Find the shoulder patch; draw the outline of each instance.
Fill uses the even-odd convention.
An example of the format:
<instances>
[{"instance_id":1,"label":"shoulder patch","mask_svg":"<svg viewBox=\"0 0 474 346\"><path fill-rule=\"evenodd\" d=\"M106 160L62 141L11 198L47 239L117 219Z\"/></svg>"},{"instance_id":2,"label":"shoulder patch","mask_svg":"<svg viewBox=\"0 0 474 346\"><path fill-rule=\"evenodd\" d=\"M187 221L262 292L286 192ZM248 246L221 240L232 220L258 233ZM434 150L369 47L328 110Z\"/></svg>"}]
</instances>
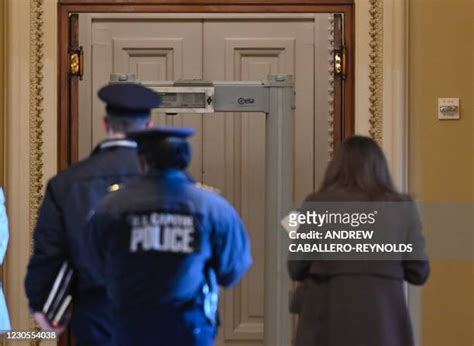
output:
<instances>
[{"instance_id":1,"label":"shoulder patch","mask_svg":"<svg viewBox=\"0 0 474 346\"><path fill-rule=\"evenodd\" d=\"M201 182L196 182L195 185L198 188L208 191L213 192L219 194L221 194L221 191L218 189L214 187L205 184L199 183Z\"/></svg>"},{"instance_id":2,"label":"shoulder patch","mask_svg":"<svg viewBox=\"0 0 474 346\"><path fill-rule=\"evenodd\" d=\"M109 186L107 190L109 191L107 192L113 192L118 191L121 187L121 185L119 184L113 184Z\"/></svg>"}]
</instances>

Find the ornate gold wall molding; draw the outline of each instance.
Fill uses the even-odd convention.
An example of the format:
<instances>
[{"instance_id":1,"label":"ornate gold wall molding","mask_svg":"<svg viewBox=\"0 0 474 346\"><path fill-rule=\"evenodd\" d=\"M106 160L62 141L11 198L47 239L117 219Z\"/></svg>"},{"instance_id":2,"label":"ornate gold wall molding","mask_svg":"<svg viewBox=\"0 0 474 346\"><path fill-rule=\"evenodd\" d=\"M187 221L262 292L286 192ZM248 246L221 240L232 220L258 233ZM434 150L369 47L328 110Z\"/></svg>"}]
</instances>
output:
<instances>
[{"instance_id":1,"label":"ornate gold wall molding","mask_svg":"<svg viewBox=\"0 0 474 346\"><path fill-rule=\"evenodd\" d=\"M42 116L43 110L43 44L43 0L31 0L30 11L30 109L30 227L32 231L36 222L37 214L42 197L42 184L43 152L42 148L43 142L43 126L42 128L43 120Z\"/></svg>"},{"instance_id":2,"label":"ornate gold wall molding","mask_svg":"<svg viewBox=\"0 0 474 346\"><path fill-rule=\"evenodd\" d=\"M30 103L29 108L30 120L30 161L29 166L30 184L30 198L29 203L30 209L29 213L30 243L30 255L33 250L33 231L36 223L39 207L42 199L43 157L43 60L44 56L43 49L44 44L43 39L44 34L43 29L44 22L43 15L43 0L31 0L30 5ZM40 340L35 341L31 341L30 345L40 345ZM36 329L33 319L30 324Z\"/></svg>"},{"instance_id":3,"label":"ornate gold wall molding","mask_svg":"<svg viewBox=\"0 0 474 346\"><path fill-rule=\"evenodd\" d=\"M370 105L369 110L370 115L369 122L369 135L380 144L382 144L383 138L383 0L370 0L370 8L369 12L370 16L369 26L370 26L369 32L370 40L369 44L370 50L369 76L370 82L369 89L370 93L369 100Z\"/></svg>"},{"instance_id":4,"label":"ornate gold wall molding","mask_svg":"<svg viewBox=\"0 0 474 346\"><path fill-rule=\"evenodd\" d=\"M334 51L335 47L334 34L334 14L329 14L328 40L328 47L329 77L328 102L328 108L329 112L328 121L328 147L329 159L331 159L333 155L334 149L334 109L335 102L334 97L335 92L334 87L335 87L334 66Z\"/></svg>"}]
</instances>

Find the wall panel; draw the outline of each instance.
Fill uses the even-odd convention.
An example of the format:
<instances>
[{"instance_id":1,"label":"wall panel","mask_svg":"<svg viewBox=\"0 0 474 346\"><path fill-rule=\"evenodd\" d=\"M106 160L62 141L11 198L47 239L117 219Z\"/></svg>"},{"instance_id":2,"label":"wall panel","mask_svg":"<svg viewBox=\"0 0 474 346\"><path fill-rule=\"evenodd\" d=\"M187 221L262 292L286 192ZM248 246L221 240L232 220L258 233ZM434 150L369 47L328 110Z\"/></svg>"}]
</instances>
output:
<instances>
[{"instance_id":1,"label":"wall panel","mask_svg":"<svg viewBox=\"0 0 474 346\"><path fill-rule=\"evenodd\" d=\"M470 0L437 1L410 0L409 95L409 118L410 138L409 153L410 157L409 166L410 189L417 199L429 202L463 202L472 203L474 199L474 66L474 49L473 45L474 23L474 2ZM422 320L423 346L470 345L474 344L474 263L467 261L433 261L431 277L423 291ZM437 97L459 97L461 101L461 120L441 121L437 119ZM445 231L452 232L452 228Z\"/></svg>"},{"instance_id":2,"label":"wall panel","mask_svg":"<svg viewBox=\"0 0 474 346\"><path fill-rule=\"evenodd\" d=\"M5 149L5 127L6 123L5 121L6 117L5 108L5 74L6 70L5 68L6 64L5 53L6 38L5 36L7 23L6 22L5 9L6 11L6 2L2 0L0 3L0 185L4 186L5 180L5 157L4 153Z\"/></svg>"}]
</instances>

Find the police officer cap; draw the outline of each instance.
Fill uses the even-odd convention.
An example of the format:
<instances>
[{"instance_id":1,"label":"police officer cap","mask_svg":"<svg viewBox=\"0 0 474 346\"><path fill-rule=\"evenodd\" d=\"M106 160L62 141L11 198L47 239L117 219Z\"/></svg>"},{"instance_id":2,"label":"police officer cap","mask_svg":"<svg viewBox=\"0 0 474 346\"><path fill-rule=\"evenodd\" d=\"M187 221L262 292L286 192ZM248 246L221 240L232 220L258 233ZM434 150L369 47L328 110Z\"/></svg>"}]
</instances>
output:
<instances>
[{"instance_id":1,"label":"police officer cap","mask_svg":"<svg viewBox=\"0 0 474 346\"><path fill-rule=\"evenodd\" d=\"M138 131L135 131L127 133L127 137L136 142L140 145L140 143L149 142L153 142L168 138L179 138L184 139L193 135L194 135L195 131L193 128L167 127L168 126L160 126Z\"/></svg>"},{"instance_id":2,"label":"police officer cap","mask_svg":"<svg viewBox=\"0 0 474 346\"><path fill-rule=\"evenodd\" d=\"M159 106L161 98L156 92L142 85L134 83L114 83L103 87L99 90L98 95L99 98L106 103L106 111L109 116L149 116L152 109Z\"/></svg>"}]
</instances>

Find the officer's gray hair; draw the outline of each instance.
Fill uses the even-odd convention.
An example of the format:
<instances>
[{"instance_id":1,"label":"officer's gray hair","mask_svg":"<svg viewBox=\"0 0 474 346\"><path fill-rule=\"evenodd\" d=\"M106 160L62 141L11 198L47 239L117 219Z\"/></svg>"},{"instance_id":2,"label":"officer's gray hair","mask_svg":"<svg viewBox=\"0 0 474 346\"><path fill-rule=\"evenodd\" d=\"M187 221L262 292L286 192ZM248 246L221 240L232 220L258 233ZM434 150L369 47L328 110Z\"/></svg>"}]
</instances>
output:
<instances>
[{"instance_id":1,"label":"officer's gray hair","mask_svg":"<svg viewBox=\"0 0 474 346\"><path fill-rule=\"evenodd\" d=\"M114 132L124 133L134 131L145 129L150 120L150 116L113 116L107 115L108 122L110 129Z\"/></svg>"}]
</instances>

